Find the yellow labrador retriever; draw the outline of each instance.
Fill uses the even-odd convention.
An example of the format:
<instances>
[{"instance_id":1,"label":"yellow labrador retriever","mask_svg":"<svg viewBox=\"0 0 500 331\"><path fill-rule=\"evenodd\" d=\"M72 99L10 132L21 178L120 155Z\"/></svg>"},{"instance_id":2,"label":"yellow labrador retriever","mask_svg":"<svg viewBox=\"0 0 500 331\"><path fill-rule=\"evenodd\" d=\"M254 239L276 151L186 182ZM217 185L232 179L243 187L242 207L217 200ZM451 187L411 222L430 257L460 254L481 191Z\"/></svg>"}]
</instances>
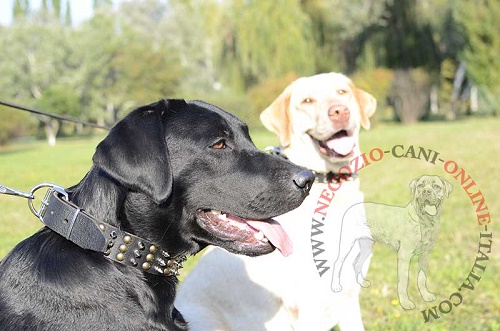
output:
<instances>
[{"instance_id":1,"label":"yellow labrador retriever","mask_svg":"<svg viewBox=\"0 0 500 331\"><path fill-rule=\"evenodd\" d=\"M330 287L332 273L333 257L338 256L340 228L343 214L352 205L363 201L363 195L359 188L359 180L356 175L341 177L337 175L340 168L350 166L350 161L360 155L358 135L361 127L368 129L376 106L376 98L356 87L348 77L337 73L328 73L298 79L288 86L269 107L262 112L261 119L266 128L278 135L282 154L291 161L316 172L316 181L304 203L297 209L280 217L280 222L293 242L294 252L288 257L274 253L259 257L247 257L234 255L222 249L214 248L207 251L179 289L176 305L188 321L191 330L202 331L316 330L329 330L338 323L342 330L364 330L358 301L360 288L353 271L345 270L341 277L343 291L335 294ZM369 264L369 258L364 265L365 275ZM353 263L349 256L345 263Z\"/></svg>"}]
</instances>

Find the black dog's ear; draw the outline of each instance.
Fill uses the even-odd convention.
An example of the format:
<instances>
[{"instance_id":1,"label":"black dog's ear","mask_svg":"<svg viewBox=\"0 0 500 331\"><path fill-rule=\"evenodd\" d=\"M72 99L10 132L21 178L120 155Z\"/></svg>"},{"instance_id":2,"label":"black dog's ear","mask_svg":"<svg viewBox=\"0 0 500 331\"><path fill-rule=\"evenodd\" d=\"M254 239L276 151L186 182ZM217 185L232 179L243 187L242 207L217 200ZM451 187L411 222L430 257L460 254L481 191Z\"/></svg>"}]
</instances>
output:
<instances>
[{"instance_id":1,"label":"black dog's ear","mask_svg":"<svg viewBox=\"0 0 500 331\"><path fill-rule=\"evenodd\" d=\"M185 105L184 100L174 100L171 105L169 101L163 100L134 110L114 126L108 135L97 147L93 159L94 163L112 177L130 189L139 191L148 195L158 204L164 202L171 194L173 178L166 141L163 120L164 114L172 107Z\"/></svg>"}]
</instances>

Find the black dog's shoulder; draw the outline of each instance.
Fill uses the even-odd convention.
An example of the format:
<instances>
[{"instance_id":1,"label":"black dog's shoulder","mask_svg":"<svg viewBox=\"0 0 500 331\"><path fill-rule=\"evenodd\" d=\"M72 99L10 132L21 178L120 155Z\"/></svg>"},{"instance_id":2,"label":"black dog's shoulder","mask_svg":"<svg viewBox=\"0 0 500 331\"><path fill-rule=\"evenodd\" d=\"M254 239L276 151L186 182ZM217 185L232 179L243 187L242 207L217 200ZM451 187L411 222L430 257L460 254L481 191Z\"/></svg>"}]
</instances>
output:
<instances>
[{"instance_id":1,"label":"black dog's shoulder","mask_svg":"<svg viewBox=\"0 0 500 331\"><path fill-rule=\"evenodd\" d=\"M167 329L164 325L156 324L153 317L169 311L157 294L148 286L140 272L114 264L97 253L84 250L45 228L20 243L2 260L0 267L0 329L5 330L185 330L185 324L178 312L174 311L170 324ZM156 288L167 292L173 284L171 279L162 277L156 280Z\"/></svg>"}]
</instances>

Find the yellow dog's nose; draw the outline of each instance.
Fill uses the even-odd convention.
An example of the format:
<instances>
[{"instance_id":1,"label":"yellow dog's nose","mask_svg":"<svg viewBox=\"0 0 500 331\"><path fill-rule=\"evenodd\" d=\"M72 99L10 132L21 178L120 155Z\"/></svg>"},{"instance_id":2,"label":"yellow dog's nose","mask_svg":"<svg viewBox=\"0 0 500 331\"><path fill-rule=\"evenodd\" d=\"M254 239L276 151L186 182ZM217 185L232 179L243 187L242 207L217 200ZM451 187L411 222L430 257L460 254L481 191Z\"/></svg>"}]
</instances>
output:
<instances>
[{"instance_id":1,"label":"yellow dog's nose","mask_svg":"<svg viewBox=\"0 0 500 331\"><path fill-rule=\"evenodd\" d=\"M340 124L349 121L350 117L350 112L348 108L344 105L340 104L335 104L330 107L328 111L328 115L331 120L336 124Z\"/></svg>"}]
</instances>

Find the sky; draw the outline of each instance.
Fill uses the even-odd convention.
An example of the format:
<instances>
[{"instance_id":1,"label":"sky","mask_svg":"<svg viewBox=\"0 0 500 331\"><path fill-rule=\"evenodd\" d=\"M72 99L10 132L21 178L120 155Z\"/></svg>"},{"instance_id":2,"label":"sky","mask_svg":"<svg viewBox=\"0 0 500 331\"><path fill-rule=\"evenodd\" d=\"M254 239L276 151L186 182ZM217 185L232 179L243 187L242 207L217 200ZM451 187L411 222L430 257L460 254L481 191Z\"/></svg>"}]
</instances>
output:
<instances>
[{"instance_id":1,"label":"sky","mask_svg":"<svg viewBox=\"0 0 500 331\"><path fill-rule=\"evenodd\" d=\"M78 24L92 16L92 6L93 0L70 0L71 4L71 9L72 21L74 25L78 25ZM12 10L13 4L15 0L0 0L0 25L9 25L12 20ZM30 0L31 4L34 9L39 9L43 0ZM113 0L115 5L122 0ZM62 11L66 10L63 7Z\"/></svg>"}]
</instances>

